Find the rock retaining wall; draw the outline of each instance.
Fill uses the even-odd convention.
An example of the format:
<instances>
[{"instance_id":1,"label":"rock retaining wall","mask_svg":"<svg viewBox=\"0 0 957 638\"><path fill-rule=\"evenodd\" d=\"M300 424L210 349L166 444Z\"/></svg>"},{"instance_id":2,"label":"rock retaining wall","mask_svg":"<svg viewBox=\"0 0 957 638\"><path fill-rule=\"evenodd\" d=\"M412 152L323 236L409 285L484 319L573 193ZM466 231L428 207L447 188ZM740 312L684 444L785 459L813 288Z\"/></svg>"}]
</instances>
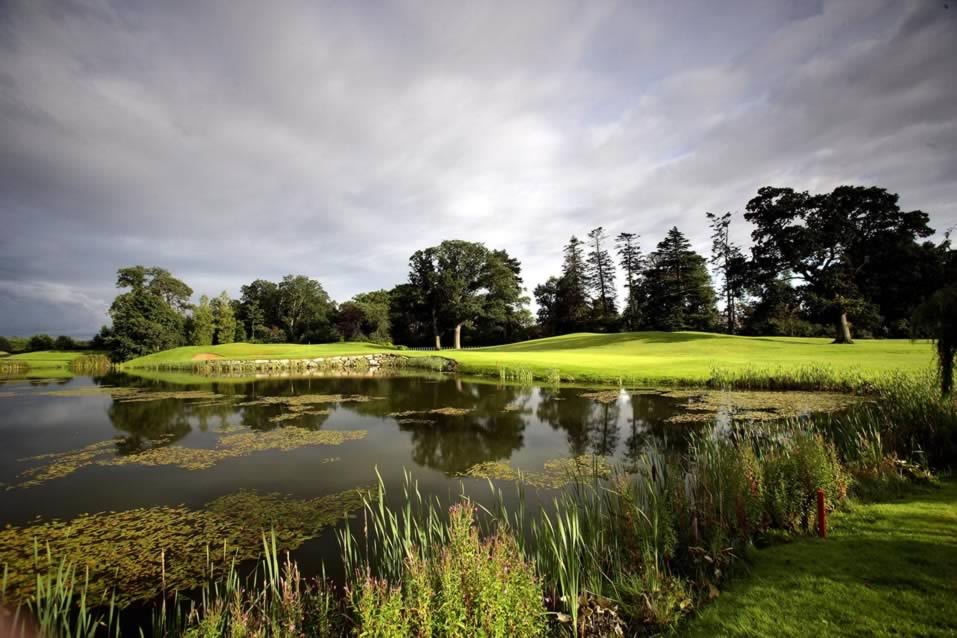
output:
<instances>
[{"instance_id":1,"label":"rock retaining wall","mask_svg":"<svg viewBox=\"0 0 957 638\"><path fill-rule=\"evenodd\" d=\"M421 368L442 372L454 372L457 367L456 361L437 357L422 358L384 353L365 355L323 357L308 359L217 360L194 362L192 367L194 372L213 375L224 374L262 375L313 374L332 375L338 373L361 373L374 374L402 369Z\"/></svg>"}]
</instances>

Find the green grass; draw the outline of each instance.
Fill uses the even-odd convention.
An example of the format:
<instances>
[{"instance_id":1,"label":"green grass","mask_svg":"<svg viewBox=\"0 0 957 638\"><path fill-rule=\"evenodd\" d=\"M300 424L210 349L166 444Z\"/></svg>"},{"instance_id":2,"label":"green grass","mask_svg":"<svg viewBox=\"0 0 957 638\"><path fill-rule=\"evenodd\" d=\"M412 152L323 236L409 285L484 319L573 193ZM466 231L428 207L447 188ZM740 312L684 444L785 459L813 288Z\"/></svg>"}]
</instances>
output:
<instances>
[{"instance_id":1,"label":"green grass","mask_svg":"<svg viewBox=\"0 0 957 638\"><path fill-rule=\"evenodd\" d=\"M310 345L294 344L261 344L239 343L211 346L186 346L168 350L137 358L125 363L125 367L145 367L184 364L191 364L196 355L211 354L230 360L281 359L302 359L331 356L362 355L388 351L393 352L396 348L361 342L345 342Z\"/></svg>"},{"instance_id":2,"label":"green grass","mask_svg":"<svg viewBox=\"0 0 957 638\"><path fill-rule=\"evenodd\" d=\"M750 573L739 578L680 633L689 637L736 636L957 636L957 481L950 480L939 490L913 495L897 502L861 505L832 517L832 530L828 540L807 539L756 551Z\"/></svg>"},{"instance_id":3,"label":"green grass","mask_svg":"<svg viewBox=\"0 0 957 638\"><path fill-rule=\"evenodd\" d=\"M91 351L57 351L41 351L17 354L6 358L9 361L20 361L27 364L31 369L40 368L66 368L76 359L82 357L102 353Z\"/></svg>"},{"instance_id":4,"label":"green grass","mask_svg":"<svg viewBox=\"0 0 957 638\"><path fill-rule=\"evenodd\" d=\"M852 345L833 345L826 339L771 337L744 337L692 332L640 332L613 334L574 334L470 351L443 350L440 355L457 360L463 373L499 376L502 369L512 370L517 376L547 379L557 375L567 381L606 383L701 383L707 381L716 368L728 373L788 374L812 367L843 378L875 380L889 371L913 372L928 369L934 360L930 343L905 340L861 340ZM338 343L313 345L275 344L239 344L179 348L132 360L126 367L190 364L195 354L210 353L230 359L308 358L396 351L390 347L361 343ZM409 356L423 356L431 353L408 351Z\"/></svg>"}]
</instances>

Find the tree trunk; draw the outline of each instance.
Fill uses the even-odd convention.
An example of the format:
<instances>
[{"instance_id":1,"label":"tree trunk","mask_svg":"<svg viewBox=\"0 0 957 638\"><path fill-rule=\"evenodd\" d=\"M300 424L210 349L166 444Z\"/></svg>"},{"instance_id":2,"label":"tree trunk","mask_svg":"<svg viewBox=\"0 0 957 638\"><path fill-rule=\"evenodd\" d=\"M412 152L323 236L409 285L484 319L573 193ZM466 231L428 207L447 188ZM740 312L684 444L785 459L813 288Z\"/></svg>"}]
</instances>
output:
<instances>
[{"instance_id":1,"label":"tree trunk","mask_svg":"<svg viewBox=\"0 0 957 638\"><path fill-rule=\"evenodd\" d=\"M440 350L442 349L441 342L441 335L437 333L435 335L435 348L436 350Z\"/></svg>"},{"instance_id":2,"label":"tree trunk","mask_svg":"<svg viewBox=\"0 0 957 638\"><path fill-rule=\"evenodd\" d=\"M836 328L837 328L837 335L833 343L836 344L852 344L853 342L851 336L849 324L847 318L847 314L845 311L841 311L839 317Z\"/></svg>"},{"instance_id":3,"label":"tree trunk","mask_svg":"<svg viewBox=\"0 0 957 638\"><path fill-rule=\"evenodd\" d=\"M461 333L462 323L458 323L455 327L454 332L454 349L459 350L461 349Z\"/></svg>"}]
</instances>

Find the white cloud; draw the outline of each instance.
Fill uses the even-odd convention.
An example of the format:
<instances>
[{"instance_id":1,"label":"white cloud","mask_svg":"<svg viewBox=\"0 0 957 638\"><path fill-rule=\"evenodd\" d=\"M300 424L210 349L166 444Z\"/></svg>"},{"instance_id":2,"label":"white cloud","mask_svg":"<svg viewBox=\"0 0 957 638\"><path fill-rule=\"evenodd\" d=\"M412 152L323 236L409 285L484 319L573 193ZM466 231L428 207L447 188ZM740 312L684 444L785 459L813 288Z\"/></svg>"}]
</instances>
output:
<instances>
[{"instance_id":1,"label":"white cloud","mask_svg":"<svg viewBox=\"0 0 957 638\"><path fill-rule=\"evenodd\" d=\"M445 238L467 238L506 248L522 260L529 289L559 268L561 244L597 225L640 233L648 249L675 223L705 250L704 210L740 210L758 187L770 183L822 190L844 182L876 183L901 193L904 206L926 209L939 229L957 223L957 89L950 78L957 47L956 15L929 3L831 2L794 16L790 5L760 2L724 3L719 14L694 3L564 2L483 3L397 2L393 4L223 1L173 9L168 3L19 2L0 8L0 242L0 280L8 281L8 309L61 303L68 323L70 308L106 309L116 268L133 263L164 265L201 292L231 291L253 278L300 272L319 277L336 299L403 280L409 253ZM86 302L64 297L64 290L85 290ZM4 308L0 334L15 325ZM101 320L85 313L90 333Z\"/></svg>"}]
</instances>

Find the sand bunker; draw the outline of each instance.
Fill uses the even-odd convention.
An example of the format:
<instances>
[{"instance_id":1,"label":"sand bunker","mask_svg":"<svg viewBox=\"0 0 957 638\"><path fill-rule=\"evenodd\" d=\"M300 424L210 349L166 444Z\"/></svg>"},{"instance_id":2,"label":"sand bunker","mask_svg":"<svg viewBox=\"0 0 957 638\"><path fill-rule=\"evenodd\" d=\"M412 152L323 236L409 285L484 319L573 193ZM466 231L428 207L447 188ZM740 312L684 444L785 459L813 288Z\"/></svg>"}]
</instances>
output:
<instances>
[{"instance_id":1,"label":"sand bunker","mask_svg":"<svg viewBox=\"0 0 957 638\"><path fill-rule=\"evenodd\" d=\"M224 358L222 356L211 353L200 353L193 356L192 359L194 361L207 361L220 360Z\"/></svg>"}]
</instances>

